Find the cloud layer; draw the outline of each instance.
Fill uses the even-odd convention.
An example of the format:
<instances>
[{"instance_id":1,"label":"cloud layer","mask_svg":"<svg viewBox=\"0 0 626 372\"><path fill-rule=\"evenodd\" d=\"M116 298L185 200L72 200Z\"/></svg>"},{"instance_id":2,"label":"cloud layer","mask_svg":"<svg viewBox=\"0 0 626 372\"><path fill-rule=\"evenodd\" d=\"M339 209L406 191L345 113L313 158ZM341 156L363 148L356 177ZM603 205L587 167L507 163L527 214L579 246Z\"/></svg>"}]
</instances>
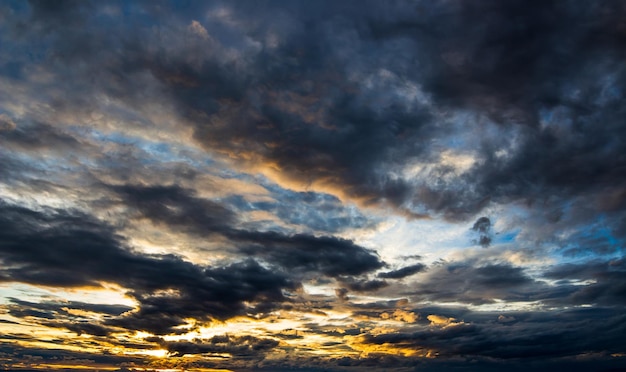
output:
<instances>
[{"instance_id":1,"label":"cloud layer","mask_svg":"<svg viewBox=\"0 0 626 372\"><path fill-rule=\"evenodd\" d=\"M609 370L625 367L624 337L626 208L626 108L623 89L626 84L626 5L616 2L530 1L348 1L335 4L300 1L121 2L32 1L0 4L0 308L0 365L10 368L98 368L229 368L235 370L501 370L507 368Z\"/></svg>"}]
</instances>

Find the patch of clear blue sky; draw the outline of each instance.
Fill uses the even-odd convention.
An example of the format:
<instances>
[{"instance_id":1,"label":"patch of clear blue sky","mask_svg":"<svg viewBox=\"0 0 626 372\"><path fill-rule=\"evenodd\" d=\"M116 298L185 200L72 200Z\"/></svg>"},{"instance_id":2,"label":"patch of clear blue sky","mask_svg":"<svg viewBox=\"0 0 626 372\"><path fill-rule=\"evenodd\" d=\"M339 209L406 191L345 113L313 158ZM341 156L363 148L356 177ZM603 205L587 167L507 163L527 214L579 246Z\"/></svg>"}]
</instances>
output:
<instances>
[{"instance_id":1,"label":"patch of clear blue sky","mask_svg":"<svg viewBox=\"0 0 626 372\"><path fill-rule=\"evenodd\" d=\"M506 244L515 242L517 237L522 229L514 229L516 230L506 231L502 233L498 233L493 237L492 244Z\"/></svg>"}]
</instances>

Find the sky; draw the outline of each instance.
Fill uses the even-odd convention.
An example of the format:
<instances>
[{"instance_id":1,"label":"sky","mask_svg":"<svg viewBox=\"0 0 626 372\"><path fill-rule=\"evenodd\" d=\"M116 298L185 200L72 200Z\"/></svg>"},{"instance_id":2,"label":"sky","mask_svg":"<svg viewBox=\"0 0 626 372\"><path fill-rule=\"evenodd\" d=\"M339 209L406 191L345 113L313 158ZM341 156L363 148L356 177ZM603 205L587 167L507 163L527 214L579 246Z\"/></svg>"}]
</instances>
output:
<instances>
[{"instance_id":1,"label":"sky","mask_svg":"<svg viewBox=\"0 0 626 372\"><path fill-rule=\"evenodd\" d=\"M230 371L624 371L626 367L626 6L624 1L479 0L349 1L1 1L0 6L0 368L25 371L87 370Z\"/></svg>"}]
</instances>

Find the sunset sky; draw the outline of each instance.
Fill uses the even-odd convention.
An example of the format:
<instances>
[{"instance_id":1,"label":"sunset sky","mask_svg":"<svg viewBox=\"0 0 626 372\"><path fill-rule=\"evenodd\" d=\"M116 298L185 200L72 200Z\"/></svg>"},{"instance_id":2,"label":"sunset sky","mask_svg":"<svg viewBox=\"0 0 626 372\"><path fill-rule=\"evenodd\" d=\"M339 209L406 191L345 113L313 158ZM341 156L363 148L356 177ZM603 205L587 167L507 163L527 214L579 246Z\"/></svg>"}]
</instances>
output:
<instances>
[{"instance_id":1,"label":"sunset sky","mask_svg":"<svg viewBox=\"0 0 626 372\"><path fill-rule=\"evenodd\" d=\"M626 2L573 0L255 1L0 1L0 369L20 370L313 371L624 371L626 360Z\"/></svg>"}]
</instances>

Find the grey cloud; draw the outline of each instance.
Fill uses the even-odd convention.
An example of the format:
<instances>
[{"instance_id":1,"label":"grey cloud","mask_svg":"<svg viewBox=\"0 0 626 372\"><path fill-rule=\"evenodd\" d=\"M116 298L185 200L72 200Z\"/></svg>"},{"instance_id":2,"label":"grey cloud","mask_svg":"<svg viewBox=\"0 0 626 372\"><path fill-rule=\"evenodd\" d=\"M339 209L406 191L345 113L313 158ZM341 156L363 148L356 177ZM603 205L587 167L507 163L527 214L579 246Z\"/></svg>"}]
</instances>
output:
<instances>
[{"instance_id":1,"label":"grey cloud","mask_svg":"<svg viewBox=\"0 0 626 372\"><path fill-rule=\"evenodd\" d=\"M420 263L411 265L400 268L396 270L386 272L378 273L377 276L381 278L390 279L400 279L417 273L422 271L426 269L426 265Z\"/></svg>"},{"instance_id":2,"label":"grey cloud","mask_svg":"<svg viewBox=\"0 0 626 372\"><path fill-rule=\"evenodd\" d=\"M381 268L384 264L375 252L364 248L349 240L326 236L318 237L302 234L288 236L273 232L250 232L239 231L226 235L233 239L246 243L241 246L240 251L245 254L251 254L266 260L297 271L301 270L305 272L318 272L333 277L345 275L360 275Z\"/></svg>"},{"instance_id":3,"label":"grey cloud","mask_svg":"<svg viewBox=\"0 0 626 372\"><path fill-rule=\"evenodd\" d=\"M65 350L59 348L25 347L12 342L8 343L4 342L0 344L0 351L1 361L21 360L27 363L31 362L40 363L43 361L51 363L56 363L61 357L68 363L78 361L92 365L120 365L124 363L134 363L142 365L147 362L145 358L133 356L108 354L104 353L100 355L87 352Z\"/></svg>"},{"instance_id":4,"label":"grey cloud","mask_svg":"<svg viewBox=\"0 0 626 372\"><path fill-rule=\"evenodd\" d=\"M506 300L518 300L525 299L531 293L535 293L538 284L526 274L522 268L511 266L507 264L478 264L471 262L461 262L459 263L448 263L438 266L431 267L420 281L411 284L411 293L421 300L458 302L458 301L476 304L490 303L495 298Z\"/></svg>"},{"instance_id":5,"label":"grey cloud","mask_svg":"<svg viewBox=\"0 0 626 372\"><path fill-rule=\"evenodd\" d=\"M101 93L140 100L145 71L159 88L149 98L172 100L206 149L244 160L250 158L279 166L283 175L304 184L321 181L364 203L389 203L415 216L429 210L455 220L473 216L490 202L503 203L521 199L531 201L551 193L565 198L578 195L588 196L623 184L624 152L619 140L623 135L620 83L625 79L621 67L625 40L619 21L626 10L619 4L536 3L487 1L476 4L400 2L384 7L377 3L333 5L264 3L263 7L247 2L236 4L190 4L173 13L163 11L163 5L135 4L124 9L131 18L146 12L160 31L158 40L148 26L133 22L130 32L101 32L115 18L92 16L101 13L98 3L64 4L59 9L39 3L32 3L33 34L54 23L51 51L99 70L94 86L84 86L73 95L89 96ZM454 176L455 181L429 184L389 176L409 160L432 160L445 149L451 134L446 126L468 132L468 143L459 149L476 152L480 160L464 175ZM216 53L178 47L192 18L221 6L230 9L237 25L218 22L206 25L220 46L245 55L239 62L225 61ZM431 103L410 101L395 92L406 84L420 87ZM451 111L470 112L482 125L442 120ZM439 165L430 176L440 179L451 171ZM274 48L265 42L272 33L280 36ZM100 46L97 54L89 48L68 48L64 43L75 46ZM87 32L75 33L76 22L84 22ZM92 74L88 66L86 71L72 71L73 76ZM377 76L373 89L362 81ZM258 47L246 46L245 37L257 43ZM107 69L97 69L105 60Z\"/></svg>"},{"instance_id":6,"label":"grey cloud","mask_svg":"<svg viewBox=\"0 0 626 372\"><path fill-rule=\"evenodd\" d=\"M358 278L346 277L340 279L342 284L346 286L349 290L357 292L370 292L378 290L385 287L389 285L386 281L382 280L370 280Z\"/></svg>"},{"instance_id":7,"label":"grey cloud","mask_svg":"<svg viewBox=\"0 0 626 372\"><path fill-rule=\"evenodd\" d=\"M345 299L347 292L402 288L414 300L483 304L495 301L539 301L544 307L605 306L604 312L551 312L552 320L530 312L510 314L515 322L490 323L467 311L456 319L479 319L475 324L424 331L407 330L395 335L367 336L365 342L416 347L425 345L442 350L442 355L463 354L467 365L436 361L428 365L408 358L375 356L334 361L361 369L398 364L408 368L468 369L476 365L499 370L529 358L548 371L560 362L569 367L576 355L623 352L624 265L621 259L626 232L624 91L626 35L623 21L626 9L622 2L487 0L478 2L272 2L119 2L59 1L5 2L0 5L0 78L3 88L0 121L0 178L13 191L44 188L40 182L51 182L49 169L24 159L39 153L56 152L59 170L67 165L66 154L80 155L90 145L66 128L87 126L89 114L106 110L108 130L127 134L126 130L159 131L143 113L149 102L163 107L175 127L190 133L210 156L223 157L233 164L273 170L284 184L315 191L320 186L362 206L382 206L408 217L432 216L467 222L487 213L487 207L522 208L524 216L514 228L521 230L515 249L542 250L588 261L588 253L605 257L585 264L556 265L534 278L523 268L501 263L446 263L425 269L418 264L379 273L377 280L366 277L386 266L375 253L354 242L336 237L241 228L233 200L210 201L175 183L164 186L127 185L103 187L136 217L199 237L218 235L230 241L229 254L250 256L250 260L213 267L198 266L171 255L144 255L132 251L114 228L82 212L0 204L0 281L75 288L108 280L127 288L141 309L121 316L111 307L106 322L89 327L75 319L54 324L79 332L105 335L111 328L122 327L164 334L178 332L186 317L208 320L288 308L283 291L296 290L302 277L331 276L342 286L337 295ZM144 164L149 154L136 151L112 155L93 148L96 163L78 156L87 170L63 169L63 175L108 174L125 182L135 182L135 172L156 172ZM50 304L16 303L12 315L40 323L62 313ZM301 225L312 217L312 226L334 233L345 220L322 221L313 214L288 216L288 210L275 209L279 218ZM477 243L487 248L492 242L491 221L482 218L473 225ZM462 171L440 160L449 152L466 154L475 161ZM171 346L173 352L214 350L201 342ZM199 39L187 31L192 20L199 20L211 38ZM590 369L622 367L605 354L597 364L579 362ZM24 357L26 351L14 345L1 350L16 358ZM32 350L35 356L69 352ZM334 201L310 203L333 209ZM423 173L409 178L414 163ZM211 17L221 7L228 18ZM238 352L229 338L223 348ZM419 282L406 277L419 272ZM290 203L308 198L298 194ZM563 238L562 231L579 231Z\"/></svg>"},{"instance_id":8,"label":"grey cloud","mask_svg":"<svg viewBox=\"0 0 626 372\"><path fill-rule=\"evenodd\" d=\"M593 304L599 306L624 306L624 259L615 259L606 261L599 260L576 264L560 264L547 269L537 278L531 277L523 268L499 263L482 263L473 261L444 263L432 266L420 276L419 281L410 282L400 294L411 296L417 302L425 300L432 301L459 302L467 304L482 304L491 303L496 299L507 301L537 301L539 306L549 308ZM551 279L551 284L540 279Z\"/></svg>"},{"instance_id":9,"label":"grey cloud","mask_svg":"<svg viewBox=\"0 0 626 372\"><path fill-rule=\"evenodd\" d=\"M183 319L187 317L226 319L236 315L244 315L249 312L266 311L286 300L281 291L297 287L283 273L266 269L254 261L250 260L221 267L203 267L192 264L172 255L142 255L126 249L123 241L111 228L88 216L75 211L50 210L43 212L10 205L3 203L0 207L2 211L0 222L2 226L0 237L6 243L1 246L4 280L64 287L91 285L99 286L98 281L109 281L130 289L129 293L141 303L139 312L124 315L106 322L111 325L142 329L158 333L173 332L173 327L184 323Z\"/></svg>"},{"instance_id":10,"label":"grey cloud","mask_svg":"<svg viewBox=\"0 0 626 372\"><path fill-rule=\"evenodd\" d=\"M126 332L118 328L110 327L105 326L100 324L95 324L93 320L81 320L79 321L66 322L62 321L45 321L38 323L46 327L59 328L64 328L75 333L79 336L85 334L96 336L109 336L113 333Z\"/></svg>"},{"instance_id":11,"label":"grey cloud","mask_svg":"<svg viewBox=\"0 0 626 372\"><path fill-rule=\"evenodd\" d=\"M238 357L259 357L279 345L277 340L266 338L259 338L252 336L241 336L217 335L205 340L201 339L197 339L190 341L166 341L162 339L156 339L155 341L167 349L171 356L182 356L188 354L209 354L220 355L226 353Z\"/></svg>"},{"instance_id":12,"label":"grey cloud","mask_svg":"<svg viewBox=\"0 0 626 372\"><path fill-rule=\"evenodd\" d=\"M66 301L60 302L50 301L35 303L14 298L9 298L10 302L21 307L27 307L49 312L56 314L61 313L68 315L67 309L76 309L108 315L119 315L125 312L132 310L132 308L124 305L108 304L98 304L75 301Z\"/></svg>"},{"instance_id":13,"label":"grey cloud","mask_svg":"<svg viewBox=\"0 0 626 372\"><path fill-rule=\"evenodd\" d=\"M7 131L11 131L15 129L16 128L16 124L14 122L8 115L4 114L0 114L0 132Z\"/></svg>"},{"instance_id":14,"label":"grey cloud","mask_svg":"<svg viewBox=\"0 0 626 372\"><path fill-rule=\"evenodd\" d=\"M214 232L218 232L228 229L236 220L234 213L220 204L207 200L195 197L192 190L187 190L175 185L165 186L122 185L124 186L113 186L112 189L122 196L126 205L137 209L142 216L169 227L174 227L206 236Z\"/></svg>"},{"instance_id":15,"label":"grey cloud","mask_svg":"<svg viewBox=\"0 0 626 372\"><path fill-rule=\"evenodd\" d=\"M34 154L38 151L76 151L82 146L76 138L69 134L65 133L52 125L43 123L34 123L29 125L21 125L10 131L0 131L0 143L9 148L21 151L30 152Z\"/></svg>"},{"instance_id":16,"label":"grey cloud","mask_svg":"<svg viewBox=\"0 0 626 372\"><path fill-rule=\"evenodd\" d=\"M570 290L566 297L553 299L557 303L596 304L608 306L624 306L626 303L625 299L626 289L626 261L623 259L614 259L616 260L590 262L583 264L566 264L558 265L549 270L544 273L545 277L551 279L560 279L563 287L569 287ZM585 285L579 286L570 284L569 280L578 281L592 281Z\"/></svg>"},{"instance_id":17,"label":"grey cloud","mask_svg":"<svg viewBox=\"0 0 626 372\"><path fill-rule=\"evenodd\" d=\"M208 200L196 197L191 190L185 190L175 186L151 186L128 185L113 187L124 199L127 204L136 208L141 215L155 222L175 227L204 236L219 234L233 241L239 252L261 258L273 265L281 265L284 269L308 272L317 272L334 277L341 275L358 275L381 268L384 264L375 253L347 240L330 236L315 236L307 234L297 234L289 235L277 232L250 231L237 229L235 225L236 217L234 213L223 206Z\"/></svg>"},{"instance_id":18,"label":"grey cloud","mask_svg":"<svg viewBox=\"0 0 626 372\"><path fill-rule=\"evenodd\" d=\"M474 224L471 229L479 234L477 242L480 245L486 248L490 245L492 240L491 233L491 222L489 218L485 217L480 217Z\"/></svg>"},{"instance_id":19,"label":"grey cloud","mask_svg":"<svg viewBox=\"0 0 626 372\"><path fill-rule=\"evenodd\" d=\"M535 319L531 318L512 324L499 324L495 322L487 322L453 325L440 328L431 328L409 333L396 333L364 336L364 342L368 343L397 345L402 347L433 348L442 356L480 356L504 360L538 362L555 361L554 358L573 357L585 352L603 352L620 350L623 339L621 323L623 316L614 310L609 310L610 315L608 319L597 317L594 310L590 310L588 315L592 321L585 321L580 318L581 314L558 313L558 318L549 313L535 313Z\"/></svg>"},{"instance_id":20,"label":"grey cloud","mask_svg":"<svg viewBox=\"0 0 626 372\"><path fill-rule=\"evenodd\" d=\"M601 185L622 184L620 144L611 139L624 135L619 119L624 108L617 101L601 102L602 87L587 82L618 70L618 81L624 80L620 69L613 69L622 54L623 38L616 30L618 19L615 15L625 12L619 5L583 5L540 3L530 7L524 2L515 1L508 3L462 4L442 3L432 7L428 17L421 17L408 5L392 9L387 19L364 11L356 12L340 26L330 20L312 29L309 36L294 32L276 51L263 53L250 71L257 79L242 86L246 93L232 105L238 110L236 116L216 111L209 106L200 108L201 114L214 117L215 121L196 126L197 136L209 148L220 147L231 153L248 152L279 164L285 173L299 180L331 180L341 185L348 194L371 201L386 200L399 206L413 199L432 209L462 215L479 211L489 199L502 202L518 197L534 199L538 192L558 189L569 194L595 193ZM458 180L468 185L460 194L456 190L425 188L416 194L405 181L384 178L384 168L394 164L391 155L398 159L429 155L434 149L428 147L426 139L447 137L431 120L431 108L408 109L399 105L380 108L362 103L358 95L344 92L359 89L345 79L343 92L328 95L335 100L319 103L326 113L321 119L336 129L330 130L307 124L301 115L307 109L293 99L296 110L285 110L274 97L283 97L286 91L300 99L309 98L311 90L329 92L327 74L346 74L335 66L351 66L333 52L341 43L338 34L327 33L328 29L341 33L346 27L361 31L368 30L355 41L360 48L348 49L353 58L379 57L385 69L422 84L437 102L459 109L469 109L498 123L507 135L518 135L520 147L507 157L497 157L498 143L479 144L484 161ZM175 86L164 81L182 108L197 110L196 99L204 95L209 76L200 70L189 76L199 85L181 94ZM374 49L392 41L404 46L405 53L416 58L414 63L394 62ZM543 111L556 109L575 123L570 129L551 126L543 128L538 125ZM278 64L266 71L258 67L279 58L297 61L298 65ZM568 83L583 91L580 97L567 98ZM297 8L288 14L293 18L307 17ZM458 55L459 62L444 63L448 55ZM268 87L254 91L257 82L268 81ZM562 39L567 41L557 52L552 45ZM586 26L571 32L571 25L586 22ZM315 81L309 90L300 82ZM598 110L588 109L583 101L592 103ZM420 63L427 68L412 70L408 69ZM417 140L418 146L404 145L413 139ZM235 127L218 124L225 121L235 123ZM594 124L599 120L607 123L599 128ZM482 28L472 28L479 18ZM296 70L300 80L291 79ZM226 145L238 142L238 148ZM219 97L220 92L208 96ZM456 30L473 30L461 33Z\"/></svg>"}]
</instances>

